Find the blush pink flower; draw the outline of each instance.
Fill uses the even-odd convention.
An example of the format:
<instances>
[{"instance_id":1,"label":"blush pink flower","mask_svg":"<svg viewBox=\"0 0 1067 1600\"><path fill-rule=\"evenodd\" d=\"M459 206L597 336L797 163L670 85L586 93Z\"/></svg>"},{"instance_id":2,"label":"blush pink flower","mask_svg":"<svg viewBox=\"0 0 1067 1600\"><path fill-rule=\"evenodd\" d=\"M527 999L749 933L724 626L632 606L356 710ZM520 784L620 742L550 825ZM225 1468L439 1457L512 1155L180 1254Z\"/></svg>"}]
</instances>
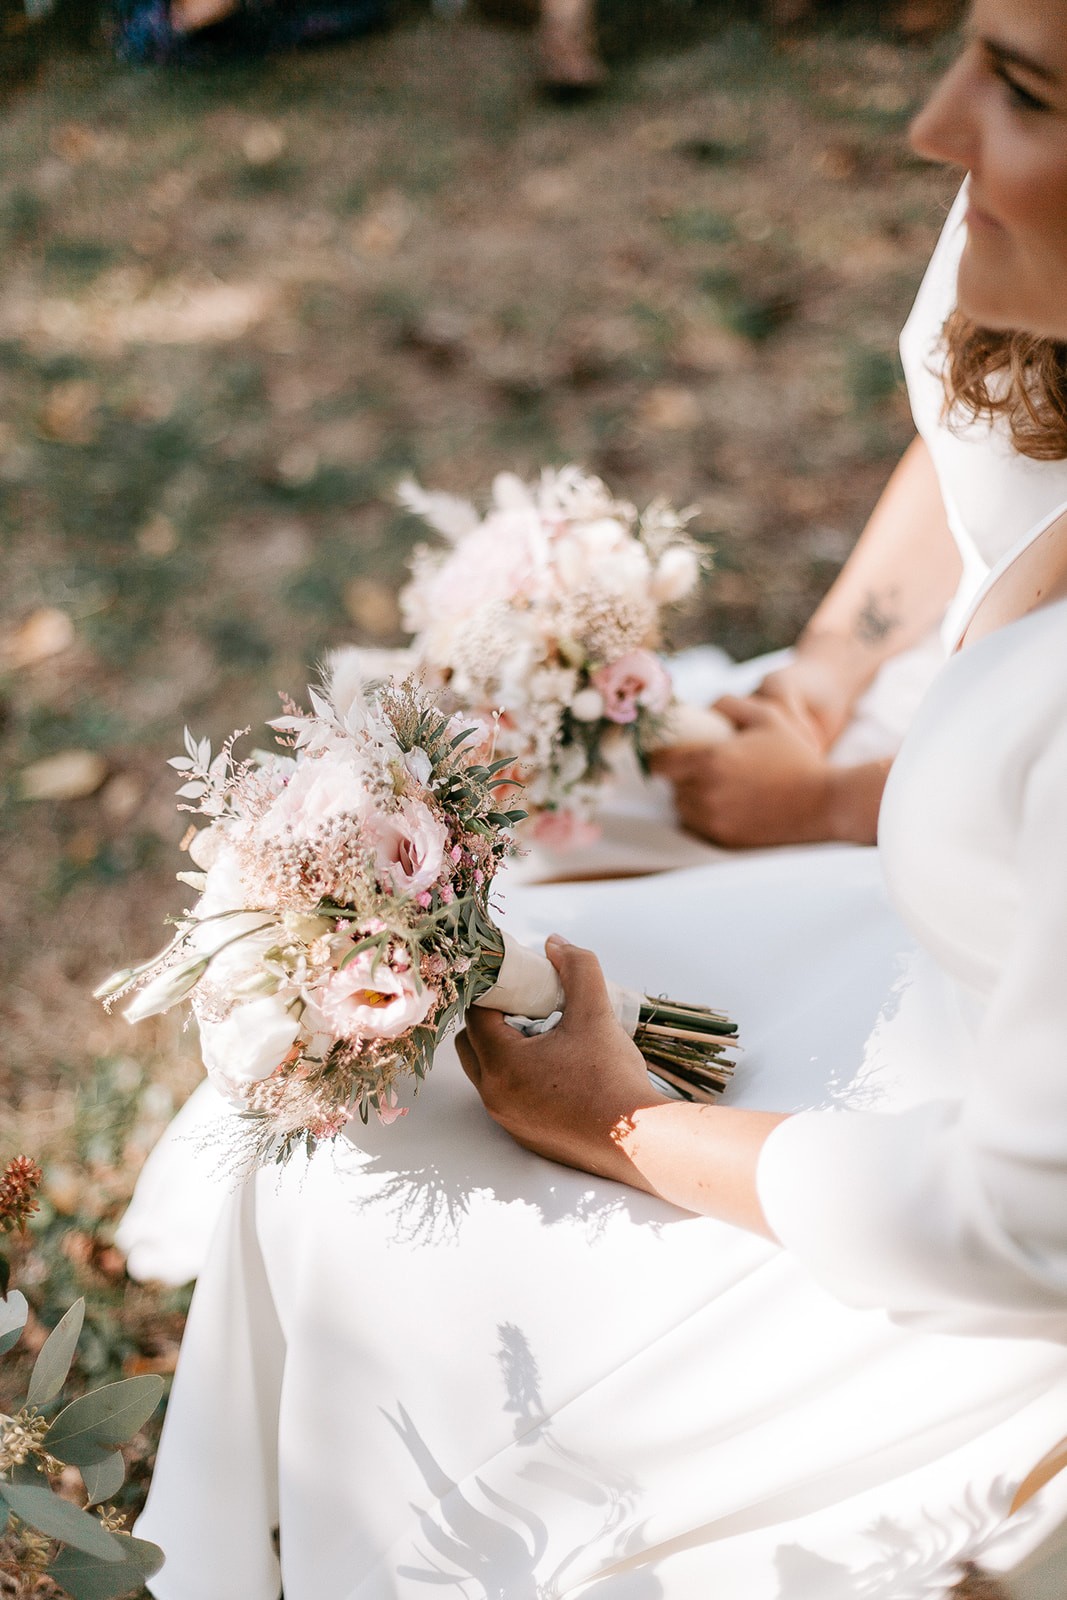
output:
<instances>
[{"instance_id":1,"label":"blush pink flower","mask_svg":"<svg viewBox=\"0 0 1067 1600\"><path fill-rule=\"evenodd\" d=\"M423 802L406 798L395 812L373 815L367 821L367 836L374 849L379 880L398 894L416 896L430 888L443 873L448 835L445 826Z\"/></svg>"},{"instance_id":2,"label":"blush pink flower","mask_svg":"<svg viewBox=\"0 0 1067 1600\"><path fill-rule=\"evenodd\" d=\"M541 812L531 823L530 835L538 845L551 850L566 851L586 847L596 841L600 834L600 829L595 823L589 822L573 811L559 809Z\"/></svg>"},{"instance_id":3,"label":"blush pink flower","mask_svg":"<svg viewBox=\"0 0 1067 1600\"><path fill-rule=\"evenodd\" d=\"M359 816L366 806L366 780L357 763L331 754L299 762L286 786L276 797L257 827L262 835L268 837L290 830L298 837L307 838L336 815Z\"/></svg>"},{"instance_id":4,"label":"blush pink flower","mask_svg":"<svg viewBox=\"0 0 1067 1600\"><path fill-rule=\"evenodd\" d=\"M427 985L419 988L413 970L379 957L376 963L374 950L361 952L341 969L333 973L314 993L314 1005L326 1029L337 1037L384 1039L397 1038L425 1019L436 999L436 992Z\"/></svg>"},{"instance_id":5,"label":"blush pink flower","mask_svg":"<svg viewBox=\"0 0 1067 1600\"><path fill-rule=\"evenodd\" d=\"M380 1122L387 1126L408 1114L408 1108L399 1106L395 1089L390 1089L387 1095L378 1108L378 1114Z\"/></svg>"},{"instance_id":6,"label":"blush pink flower","mask_svg":"<svg viewBox=\"0 0 1067 1600\"><path fill-rule=\"evenodd\" d=\"M467 534L458 548L442 561L426 563L400 596L405 627L436 642L431 658L447 660L450 653L448 646L465 620L495 603L510 603L518 596L534 596L541 578L543 562L538 558L545 541L539 516L531 507L493 510L485 521Z\"/></svg>"},{"instance_id":7,"label":"blush pink flower","mask_svg":"<svg viewBox=\"0 0 1067 1600\"><path fill-rule=\"evenodd\" d=\"M634 649L594 672L591 677L592 684L601 694L604 704L604 717L618 724L629 724L635 722L641 707L657 713L665 710L670 702L672 689L669 674L653 653L643 649Z\"/></svg>"}]
</instances>

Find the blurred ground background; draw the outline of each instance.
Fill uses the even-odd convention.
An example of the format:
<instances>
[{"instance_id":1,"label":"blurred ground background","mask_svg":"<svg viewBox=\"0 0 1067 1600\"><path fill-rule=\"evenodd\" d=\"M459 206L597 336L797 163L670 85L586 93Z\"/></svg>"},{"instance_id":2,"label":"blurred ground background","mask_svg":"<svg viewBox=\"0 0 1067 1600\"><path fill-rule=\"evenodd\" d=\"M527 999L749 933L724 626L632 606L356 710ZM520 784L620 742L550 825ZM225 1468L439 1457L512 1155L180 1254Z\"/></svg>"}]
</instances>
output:
<instances>
[{"instance_id":1,"label":"blurred ground background","mask_svg":"<svg viewBox=\"0 0 1067 1600\"><path fill-rule=\"evenodd\" d=\"M0 767L5 791L0 833L0 1164L24 1149L47 1165L46 1201L15 1268L36 1310L30 1348L79 1292L91 1303L77 1382L173 1368L185 1296L130 1285L110 1236L144 1154L198 1074L194 1042L171 1017L130 1030L88 998L103 973L161 944L161 917L184 904L171 770L184 723L214 739L273 714L279 688L300 692L312 664L333 644L398 640L395 590L417 530L391 498L400 475L463 493L484 490L495 471L580 461L639 504L658 494L701 507L696 528L717 554L714 575L675 631L676 644L711 638L741 656L789 641L839 568L910 429L894 344L955 184L908 154L906 123L952 48L951 34L918 45L877 26L882 7L832 8L786 39L719 0L628 14L620 3L605 14L612 83L599 99L562 109L536 98L528 30L471 12L453 22L412 7L382 34L327 49L198 73L119 67L89 34L33 57L9 13L0 138L0 439ZM138 1440L127 1504L143 1492L155 1434Z\"/></svg>"}]
</instances>

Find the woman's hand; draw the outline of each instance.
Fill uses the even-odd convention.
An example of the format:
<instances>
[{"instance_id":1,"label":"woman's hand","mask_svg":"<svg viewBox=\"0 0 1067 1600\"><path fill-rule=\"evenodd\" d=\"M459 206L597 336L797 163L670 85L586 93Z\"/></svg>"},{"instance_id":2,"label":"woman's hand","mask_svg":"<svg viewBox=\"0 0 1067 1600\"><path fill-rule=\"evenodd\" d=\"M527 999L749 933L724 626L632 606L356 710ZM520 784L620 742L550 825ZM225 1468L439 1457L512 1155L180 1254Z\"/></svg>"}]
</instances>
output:
<instances>
[{"instance_id":1,"label":"woman's hand","mask_svg":"<svg viewBox=\"0 0 1067 1600\"><path fill-rule=\"evenodd\" d=\"M825 643L813 641L799 646L793 661L764 678L752 698L771 701L787 714L799 733L804 734L818 751L825 753L844 729L854 710L857 693L835 650L833 642Z\"/></svg>"},{"instance_id":2,"label":"woman's hand","mask_svg":"<svg viewBox=\"0 0 1067 1600\"><path fill-rule=\"evenodd\" d=\"M831 765L819 749L812 732L772 699L723 697L716 705L738 728L736 736L709 747L679 747L658 753L652 760L653 771L672 782L679 819L688 830L730 849L834 841L864 844L875 843L880 802L890 763L884 760L845 768Z\"/></svg>"},{"instance_id":3,"label":"woman's hand","mask_svg":"<svg viewBox=\"0 0 1067 1600\"><path fill-rule=\"evenodd\" d=\"M757 1195L756 1172L764 1142L784 1118L778 1114L679 1101L653 1090L643 1057L614 1017L596 956L553 935L545 950L561 976L567 1003L562 1022L550 1033L527 1039L508 1026L499 1012L473 1008L456 1042L460 1059L492 1118L524 1147L557 1162L635 1187L688 1211L706 1214L772 1238Z\"/></svg>"},{"instance_id":4,"label":"woman's hand","mask_svg":"<svg viewBox=\"0 0 1067 1600\"><path fill-rule=\"evenodd\" d=\"M819 841L832 838L830 808L833 773L810 731L773 700L724 698L715 705L738 729L736 736L709 747L679 747L661 752L653 758L653 770L672 782L679 819L691 831L729 848Z\"/></svg>"},{"instance_id":5,"label":"woman's hand","mask_svg":"<svg viewBox=\"0 0 1067 1600\"><path fill-rule=\"evenodd\" d=\"M550 1159L638 1187L650 1189L620 1145L638 1109L669 1102L651 1086L643 1057L614 1016L597 956L554 935L546 943L546 953L560 974L567 1001L563 1020L550 1032L527 1039L508 1025L501 1014L489 1009L471 1009L456 1042L461 1064L477 1089L491 1117L522 1145Z\"/></svg>"}]
</instances>

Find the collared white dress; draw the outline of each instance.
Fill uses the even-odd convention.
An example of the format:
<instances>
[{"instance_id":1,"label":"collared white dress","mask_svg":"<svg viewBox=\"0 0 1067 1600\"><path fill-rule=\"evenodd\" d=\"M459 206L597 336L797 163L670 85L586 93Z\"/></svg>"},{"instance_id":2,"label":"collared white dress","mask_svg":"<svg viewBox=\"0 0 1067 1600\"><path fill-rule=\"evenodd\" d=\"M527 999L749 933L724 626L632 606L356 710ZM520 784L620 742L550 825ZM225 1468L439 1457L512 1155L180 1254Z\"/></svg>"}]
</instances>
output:
<instances>
[{"instance_id":1,"label":"collared white dress","mask_svg":"<svg viewBox=\"0 0 1067 1600\"><path fill-rule=\"evenodd\" d=\"M149 1502L137 1530L168 1552L151 1590L162 1600L275 1600L283 1581L286 1600L804 1600L913 1600L946 1594L962 1558L996 1561L998 1541L1034 1539L1058 1511L1053 1490L1002 1530L1013 1488L1067 1425L1067 604L1027 616L952 657L929 689L896 763L882 812L881 849L780 850L635 881L511 888L508 926L531 941L555 928L597 950L610 974L629 985L717 1002L739 1019L746 1044L731 1103L799 1113L770 1136L759 1167L760 1196L784 1248L523 1152L493 1125L446 1047L405 1120L362 1129L309 1162L262 1174L226 1200L194 1300ZM980 517L994 490L964 505L921 372L908 362L918 424L929 435L953 517L989 567L998 557ZM1016 553L1067 503L1065 472L1029 473L1027 510L1010 530ZM919 300L928 348L937 275L954 272L952 218ZM1018 463L971 440L966 473L1013 474Z\"/></svg>"}]
</instances>

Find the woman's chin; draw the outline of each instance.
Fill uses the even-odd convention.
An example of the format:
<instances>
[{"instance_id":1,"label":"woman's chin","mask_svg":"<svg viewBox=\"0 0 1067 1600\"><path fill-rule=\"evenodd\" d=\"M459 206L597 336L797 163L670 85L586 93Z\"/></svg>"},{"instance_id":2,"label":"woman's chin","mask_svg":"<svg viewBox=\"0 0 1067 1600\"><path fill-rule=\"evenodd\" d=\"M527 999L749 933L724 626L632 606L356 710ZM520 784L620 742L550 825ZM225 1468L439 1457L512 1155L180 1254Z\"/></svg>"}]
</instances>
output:
<instances>
[{"instance_id":1,"label":"woman's chin","mask_svg":"<svg viewBox=\"0 0 1067 1600\"><path fill-rule=\"evenodd\" d=\"M1067 340L1067 315L1060 297L1045 281L1028 285L1025 272L999 259L990 259L990 251L976 240L968 239L959 267L957 286L957 306L974 325L996 332L1017 332L1059 341Z\"/></svg>"},{"instance_id":2,"label":"woman's chin","mask_svg":"<svg viewBox=\"0 0 1067 1600\"><path fill-rule=\"evenodd\" d=\"M979 259L980 252L969 239L960 263L957 285L957 304L960 311L977 326L1000 332L1026 328L1026 320L1020 320L1022 311L1017 294L1012 293L1006 275Z\"/></svg>"}]
</instances>

